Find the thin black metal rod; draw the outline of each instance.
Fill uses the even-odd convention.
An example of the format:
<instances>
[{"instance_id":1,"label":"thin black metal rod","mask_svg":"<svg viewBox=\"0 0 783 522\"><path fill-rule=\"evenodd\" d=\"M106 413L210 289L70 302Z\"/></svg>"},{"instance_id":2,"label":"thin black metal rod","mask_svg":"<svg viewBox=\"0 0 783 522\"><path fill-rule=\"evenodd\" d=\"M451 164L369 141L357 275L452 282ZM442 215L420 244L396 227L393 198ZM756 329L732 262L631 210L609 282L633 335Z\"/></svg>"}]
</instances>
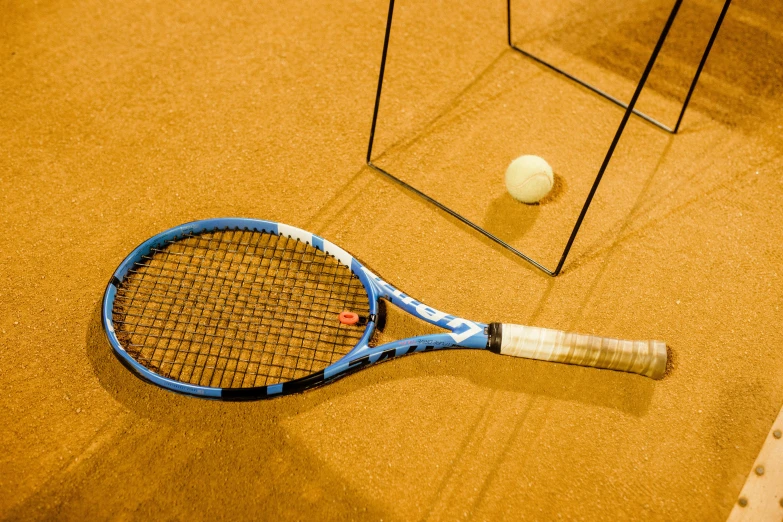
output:
<instances>
[{"instance_id":1,"label":"thin black metal rod","mask_svg":"<svg viewBox=\"0 0 783 522\"><path fill-rule=\"evenodd\" d=\"M635 105L639 97L672 25L683 0L676 0L669 17L649 60L621 122L617 130L614 138L608 150L576 223L559 262L553 273L555 276L559 274L593 198L599 184L628 121Z\"/></svg>"},{"instance_id":2,"label":"thin black metal rod","mask_svg":"<svg viewBox=\"0 0 783 522\"><path fill-rule=\"evenodd\" d=\"M606 92L557 67L513 44L510 44L512 48L525 56L550 69L566 77L576 83L621 107L627 109L629 105ZM632 113L661 129L671 133L675 132L673 129L640 111L633 109Z\"/></svg>"},{"instance_id":3,"label":"thin black metal rod","mask_svg":"<svg viewBox=\"0 0 783 522\"><path fill-rule=\"evenodd\" d=\"M378 115L385 70L393 16L394 0L390 0L389 5L384 43L381 62L374 110L366 160L367 163L370 164Z\"/></svg>"},{"instance_id":4,"label":"thin black metal rod","mask_svg":"<svg viewBox=\"0 0 783 522\"><path fill-rule=\"evenodd\" d=\"M525 260L550 276L557 275L539 263L476 224L424 193L381 168L368 161L368 166L379 172L395 182L406 188L437 207L446 212L455 218L494 241Z\"/></svg>"},{"instance_id":5,"label":"thin black metal rod","mask_svg":"<svg viewBox=\"0 0 783 522\"><path fill-rule=\"evenodd\" d=\"M693 79L683 105L674 129L674 133L677 133L693 93L700 77L700 75L710 53L714 42L728 10L731 2L731 0L725 0L724 5L701 59L695 75Z\"/></svg>"},{"instance_id":6,"label":"thin black metal rod","mask_svg":"<svg viewBox=\"0 0 783 522\"><path fill-rule=\"evenodd\" d=\"M530 53L514 44L512 40L511 15L511 0L507 0L507 31L508 45L514 50L542 65L566 77L572 81L597 94L617 105L626 109L629 105L608 93L590 84L558 67ZM655 126L670 133L676 133L676 130L662 123L640 111L633 109L633 113Z\"/></svg>"},{"instance_id":7,"label":"thin black metal rod","mask_svg":"<svg viewBox=\"0 0 783 522\"><path fill-rule=\"evenodd\" d=\"M507 0L507 39L509 47L514 47L512 43L512 39L511 18L511 0Z\"/></svg>"}]
</instances>

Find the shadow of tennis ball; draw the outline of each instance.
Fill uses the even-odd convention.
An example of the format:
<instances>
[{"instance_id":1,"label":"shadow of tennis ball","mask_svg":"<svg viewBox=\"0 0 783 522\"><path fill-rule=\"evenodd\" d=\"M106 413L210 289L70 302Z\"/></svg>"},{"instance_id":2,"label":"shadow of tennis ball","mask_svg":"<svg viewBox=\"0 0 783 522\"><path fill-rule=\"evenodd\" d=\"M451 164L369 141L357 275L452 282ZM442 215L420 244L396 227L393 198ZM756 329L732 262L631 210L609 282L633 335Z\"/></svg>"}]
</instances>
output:
<instances>
[{"instance_id":1,"label":"shadow of tennis ball","mask_svg":"<svg viewBox=\"0 0 783 522\"><path fill-rule=\"evenodd\" d=\"M483 226L486 230L507 243L511 243L523 237L537 219L542 206L553 203L559 199L566 191L567 187L563 178L555 173L553 189L543 199L536 203L528 204L517 201L506 191L494 199L489 206L484 221Z\"/></svg>"},{"instance_id":2,"label":"shadow of tennis ball","mask_svg":"<svg viewBox=\"0 0 783 522\"><path fill-rule=\"evenodd\" d=\"M553 173L553 186L549 193L543 198L539 202L531 204L533 206L545 205L557 201L567 190L567 186L564 178L557 173Z\"/></svg>"}]
</instances>

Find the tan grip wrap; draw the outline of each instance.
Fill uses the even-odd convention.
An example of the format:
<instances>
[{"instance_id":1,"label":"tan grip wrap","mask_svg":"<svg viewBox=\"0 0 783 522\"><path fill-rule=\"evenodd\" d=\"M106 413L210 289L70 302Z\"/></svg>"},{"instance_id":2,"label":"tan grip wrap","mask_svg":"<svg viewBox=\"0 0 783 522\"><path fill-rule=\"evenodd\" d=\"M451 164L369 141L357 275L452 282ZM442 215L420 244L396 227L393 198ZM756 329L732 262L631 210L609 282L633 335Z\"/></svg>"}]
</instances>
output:
<instances>
[{"instance_id":1,"label":"tan grip wrap","mask_svg":"<svg viewBox=\"0 0 783 522\"><path fill-rule=\"evenodd\" d=\"M604 338L588 335L578 334L543 328L510 324L502 324L501 354L532 359L623 371L642 375L656 379L662 378L666 370L667 356L666 343L659 341L633 341Z\"/></svg>"}]
</instances>

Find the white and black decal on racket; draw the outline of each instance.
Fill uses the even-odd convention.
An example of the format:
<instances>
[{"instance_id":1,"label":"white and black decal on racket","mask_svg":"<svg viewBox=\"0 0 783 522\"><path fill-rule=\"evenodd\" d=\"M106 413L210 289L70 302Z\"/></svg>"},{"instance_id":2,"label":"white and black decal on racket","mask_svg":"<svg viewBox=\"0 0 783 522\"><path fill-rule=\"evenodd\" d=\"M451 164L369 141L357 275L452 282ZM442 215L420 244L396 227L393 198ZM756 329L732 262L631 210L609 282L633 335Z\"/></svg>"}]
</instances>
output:
<instances>
[{"instance_id":1,"label":"white and black decal on racket","mask_svg":"<svg viewBox=\"0 0 783 522\"><path fill-rule=\"evenodd\" d=\"M663 377L667 359L666 345L659 341L625 341L569 333L543 328L496 323L484 324L450 315L425 305L380 279L345 251L326 240L297 228L275 222L237 218L222 218L194 222L167 230L142 243L122 262L109 283L103 299L102 321L113 350L121 361L143 379L173 391L198 396L236 400L272 397L298 391L340 377L351 371L373 363L411 353L448 348L486 349L500 354L630 372L657 379ZM380 298L448 332L413 337L374 347L369 343L377 323Z\"/></svg>"}]
</instances>

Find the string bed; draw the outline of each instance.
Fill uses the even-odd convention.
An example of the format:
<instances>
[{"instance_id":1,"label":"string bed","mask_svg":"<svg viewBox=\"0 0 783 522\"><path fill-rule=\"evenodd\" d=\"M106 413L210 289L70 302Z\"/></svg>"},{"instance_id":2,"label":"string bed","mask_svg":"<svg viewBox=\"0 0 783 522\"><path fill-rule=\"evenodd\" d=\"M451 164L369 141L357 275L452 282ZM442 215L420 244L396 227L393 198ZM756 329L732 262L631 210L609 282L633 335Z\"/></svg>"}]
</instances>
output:
<instances>
[{"instance_id":1,"label":"string bed","mask_svg":"<svg viewBox=\"0 0 783 522\"><path fill-rule=\"evenodd\" d=\"M208 387L241 388L264 386L290 381L320 371L346 354L358 343L366 326L342 324L338 319L340 312L351 311L364 318L369 315L368 296L358 277L334 258L303 242L269 233L244 230L217 230L183 237L153 250L131 269L118 289L113 308L113 323L117 337L124 348L139 363L160 375L182 382Z\"/></svg>"}]
</instances>

